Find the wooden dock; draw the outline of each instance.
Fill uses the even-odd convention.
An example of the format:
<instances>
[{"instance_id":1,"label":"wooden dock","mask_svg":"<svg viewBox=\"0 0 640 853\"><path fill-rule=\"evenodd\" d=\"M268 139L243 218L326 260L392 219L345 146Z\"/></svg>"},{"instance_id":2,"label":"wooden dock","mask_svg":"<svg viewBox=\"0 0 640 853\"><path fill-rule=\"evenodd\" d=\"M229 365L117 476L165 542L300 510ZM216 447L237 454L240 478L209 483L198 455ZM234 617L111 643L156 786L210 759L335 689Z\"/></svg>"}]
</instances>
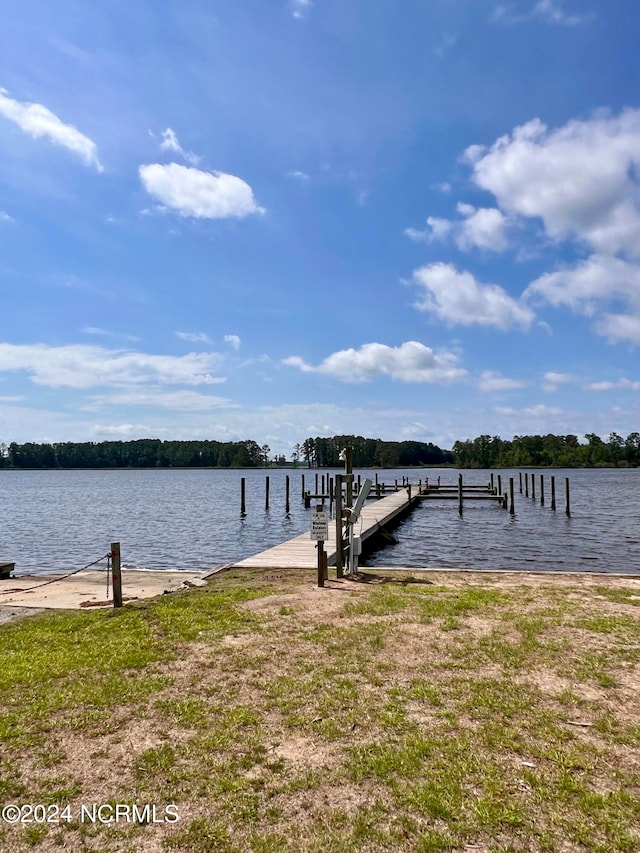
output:
<instances>
[{"instance_id":1,"label":"wooden dock","mask_svg":"<svg viewBox=\"0 0 640 853\"><path fill-rule=\"evenodd\" d=\"M234 564L234 568L264 568L268 567L291 568L315 568L317 564L317 555L316 542L310 538L309 531L303 534ZM391 523L415 506L418 499L415 487L410 500L407 488L400 488L397 492L364 506L359 520L355 526L355 533L360 535L363 542L379 533L379 528ZM329 523L329 539L324 543L329 565L335 565L336 549L336 522L332 519Z\"/></svg>"}]
</instances>

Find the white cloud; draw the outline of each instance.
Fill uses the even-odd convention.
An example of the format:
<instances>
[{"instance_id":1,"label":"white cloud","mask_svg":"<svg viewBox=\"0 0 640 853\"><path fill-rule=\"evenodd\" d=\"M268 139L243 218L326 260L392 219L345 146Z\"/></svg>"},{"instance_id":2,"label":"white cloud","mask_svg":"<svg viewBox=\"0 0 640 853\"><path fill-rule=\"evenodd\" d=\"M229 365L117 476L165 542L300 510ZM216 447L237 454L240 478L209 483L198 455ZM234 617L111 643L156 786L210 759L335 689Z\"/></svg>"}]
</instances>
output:
<instances>
[{"instance_id":1,"label":"white cloud","mask_svg":"<svg viewBox=\"0 0 640 853\"><path fill-rule=\"evenodd\" d=\"M559 0L538 0L529 12L518 12L512 3L507 5L499 4L495 7L491 16L491 20L496 23L509 24L518 24L536 20L551 24L567 26L576 26L592 20L592 15L577 15L567 13Z\"/></svg>"},{"instance_id":2,"label":"white cloud","mask_svg":"<svg viewBox=\"0 0 640 853\"><path fill-rule=\"evenodd\" d=\"M146 383L197 385L219 383L225 381L222 377L213 376L211 372L219 366L220 358L216 353L192 353L182 356L157 355L123 350L110 350L103 347L87 345L70 345L55 347L42 344L26 345L15 345L0 342L0 373L12 371L23 371L29 373L35 384L53 387L67 387L80 389L101 386L119 386Z\"/></svg>"},{"instance_id":3,"label":"white cloud","mask_svg":"<svg viewBox=\"0 0 640 853\"><path fill-rule=\"evenodd\" d=\"M80 408L87 410L92 410L119 405L124 406L139 406L160 407L180 411L205 411L232 406L231 401L226 398L198 393L190 390L166 391L160 388L152 387L92 397L92 404Z\"/></svg>"},{"instance_id":4,"label":"white cloud","mask_svg":"<svg viewBox=\"0 0 640 853\"><path fill-rule=\"evenodd\" d=\"M431 185L431 188L439 191L445 193L449 193L452 191L452 187L450 183L446 182L441 182L439 183L435 183Z\"/></svg>"},{"instance_id":5,"label":"white cloud","mask_svg":"<svg viewBox=\"0 0 640 853\"><path fill-rule=\"evenodd\" d=\"M211 344L212 342L211 338L205 333L193 333L177 331L175 334L179 339L195 343L202 343Z\"/></svg>"},{"instance_id":6,"label":"white cloud","mask_svg":"<svg viewBox=\"0 0 640 853\"><path fill-rule=\"evenodd\" d=\"M635 315L623 314L606 314L602 319L595 324L594 328L601 335L607 338L612 342L623 341L628 341L635 344L640 344L640 314Z\"/></svg>"},{"instance_id":7,"label":"white cloud","mask_svg":"<svg viewBox=\"0 0 640 853\"><path fill-rule=\"evenodd\" d=\"M625 378L622 378L614 382L610 381L602 381L589 383L583 386L584 390L603 391L618 389L636 391L640 390L640 381L632 381Z\"/></svg>"},{"instance_id":8,"label":"white cloud","mask_svg":"<svg viewBox=\"0 0 640 853\"><path fill-rule=\"evenodd\" d=\"M15 223L15 219L7 213L3 211L0 210L0 223L4 222L5 223Z\"/></svg>"},{"instance_id":9,"label":"white cloud","mask_svg":"<svg viewBox=\"0 0 640 853\"><path fill-rule=\"evenodd\" d=\"M437 263L414 270L413 281L424 289L424 298L415 304L420 311L427 311L451 324L495 326L504 330L517 326L528 329L535 316L532 310L509 296L503 288L495 284L480 285L469 271L460 272L451 264Z\"/></svg>"},{"instance_id":10,"label":"white cloud","mask_svg":"<svg viewBox=\"0 0 640 853\"><path fill-rule=\"evenodd\" d=\"M555 372L546 372L544 375L544 382L542 386L543 390L547 392L555 392L559 385L572 383L577 381L577 377L572 374Z\"/></svg>"},{"instance_id":11,"label":"white cloud","mask_svg":"<svg viewBox=\"0 0 640 853\"><path fill-rule=\"evenodd\" d=\"M525 386L526 382L505 377L498 373L493 371L483 371L478 386L481 391L501 391L521 388Z\"/></svg>"},{"instance_id":12,"label":"white cloud","mask_svg":"<svg viewBox=\"0 0 640 853\"><path fill-rule=\"evenodd\" d=\"M71 125L65 124L52 112L41 104L25 102L20 102L9 97L6 89L0 88L0 114L12 121L26 133L35 138L43 137L54 143L67 149L81 158L85 164L95 166L100 173L104 170L97 156L97 148L94 142Z\"/></svg>"},{"instance_id":13,"label":"white cloud","mask_svg":"<svg viewBox=\"0 0 640 853\"><path fill-rule=\"evenodd\" d=\"M556 307L565 306L576 312L592 316L601 304L613 300L621 300L626 303L637 304L640 308L640 265L605 255L593 255L571 267L544 274L529 285L525 292L525 297L540 296Z\"/></svg>"},{"instance_id":14,"label":"white cloud","mask_svg":"<svg viewBox=\"0 0 640 853\"><path fill-rule=\"evenodd\" d=\"M493 208L476 208L470 204L458 203L457 210L464 219L457 221L435 217L427 217L427 228L423 232L413 228L405 229L405 234L411 239L417 242L429 242L444 241L451 237L461 251L470 251L473 247L499 252L507 248L506 230L507 220L500 210Z\"/></svg>"},{"instance_id":15,"label":"white cloud","mask_svg":"<svg viewBox=\"0 0 640 853\"><path fill-rule=\"evenodd\" d=\"M114 332L97 327L87 326L88 327L83 327L81 331L85 334L93 335L103 337L107 337L130 341L132 342L140 340L137 336L124 333L120 333Z\"/></svg>"},{"instance_id":16,"label":"white cloud","mask_svg":"<svg viewBox=\"0 0 640 853\"><path fill-rule=\"evenodd\" d=\"M234 334L228 334L224 336L224 340L232 346L234 350L238 350L241 344L241 340L239 336Z\"/></svg>"},{"instance_id":17,"label":"white cloud","mask_svg":"<svg viewBox=\"0 0 640 853\"><path fill-rule=\"evenodd\" d=\"M561 128L551 131L537 118L500 138L488 149L475 145L464 151L463 160L472 166L475 184L495 195L502 210L508 214L542 219L548 237L556 241L572 238L582 241L598 252L606 254L624 252L632 256L640 256L640 185L637 171L640 166L640 109L626 109L616 118L601 110L585 121L572 120Z\"/></svg>"},{"instance_id":18,"label":"white cloud","mask_svg":"<svg viewBox=\"0 0 640 853\"><path fill-rule=\"evenodd\" d=\"M293 17L299 19L303 17L305 12L312 6L311 0L290 0L290 4L292 12Z\"/></svg>"},{"instance_id":19,"label":"white cloud","mask_svg":"<svg viewBox=\"0 0 640 853\"><path fill-rule=\"evenodd\" d=\"M243 180L235 176L219 172L207 172L173 163L167 165L157 164L139 166L139 174L146 191L162 205L174 210L184 217L205 218L213 219L234 217L241 218L254 213L263 213L264 209L256 204L251 187Z\"/></svg>"},{"instance_id":20,"label":"white cloud","mask_svg":"<svg viewBox=\"0 0 640 853\"><path fill-rule=\"evenodd\" d=\"M187 161L193 165L197 165L201 158L191 152L185 151L182 147L175 132L170 128L166 128L162 133L162 141L160 145L161 150L177 153Z\"/></svg>"},{"instance_id":21,"label":"white cloud","mask_svg":"<svg viewBox=\"0 0 640 853\"><path fill-rule=\"evenodd\" d=\"M436 353L430 348L416 341L408 341L397 347L392 347L378 343L363 344L358 351L352 348L333 353L317 366L308 365L299 357L293 356L283 360L284 364L296 367L304 372L326 374L345 382L366 382L378 376L386 376L405 382L449 382L463 378L468 372L458 366L458 357L451 353Z\"/></svg>"},{"instance_id":22,"label":"white cloud","mask_svg":"<svg viewBox=\"0 0 640 853\"><path fill-rule=\"evenodd\" d=\"M302 182L307 182L310 180L310 176L306 172L298 170L286 172L286 176L294 178Z\"/></svg>"}]
</instances>

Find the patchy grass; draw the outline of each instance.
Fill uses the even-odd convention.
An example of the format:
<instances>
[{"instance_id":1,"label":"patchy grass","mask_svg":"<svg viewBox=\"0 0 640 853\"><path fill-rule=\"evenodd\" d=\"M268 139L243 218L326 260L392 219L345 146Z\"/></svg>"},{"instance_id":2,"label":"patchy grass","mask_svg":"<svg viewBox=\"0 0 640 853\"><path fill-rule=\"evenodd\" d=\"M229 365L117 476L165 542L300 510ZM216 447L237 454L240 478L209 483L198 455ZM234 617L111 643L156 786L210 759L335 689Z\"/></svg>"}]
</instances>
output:
<instances>
[{"instance_id":1,"label":"patchy grass","mask_svg":"<svg viewBox=\"0 0 640 853\"><path fill-rule=\"evenodd\" d=\"M210 851L318 853L353 851L461 851L630 853L640 848L640 613L633 579L533 577L523 575L378 573L316 589L313 572L224 572L206 587L127 606L122 611L40 615L0 627L0 721L0 802L69 806L71 819L52 824L0 825L0 849L47 852L65 849L110 853ZM105 822L80 821L80 804L156 804L156 820ZM178 808L179 821L163 822L169 804Z\"/></svg>"}]
</instances>

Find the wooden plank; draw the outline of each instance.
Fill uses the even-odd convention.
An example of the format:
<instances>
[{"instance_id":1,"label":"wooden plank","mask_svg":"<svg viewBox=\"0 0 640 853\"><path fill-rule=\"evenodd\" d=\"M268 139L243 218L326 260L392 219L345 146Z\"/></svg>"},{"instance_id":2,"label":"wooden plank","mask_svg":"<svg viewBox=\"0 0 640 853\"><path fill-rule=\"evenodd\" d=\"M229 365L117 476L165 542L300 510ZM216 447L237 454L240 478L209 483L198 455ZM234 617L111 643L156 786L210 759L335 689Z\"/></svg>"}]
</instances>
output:
<instances>
[{"instance_id":1,"label":"wooden plank","mask_svg":"<svg viewBox=\"0 0 640 853\"><path fill-rule=\"evenodd\" d=\"M308 531L303 534L234 564L234 568L238 567L249 568L274 567L287 568L317 568L317 554L314 541ZM391 495L364 507L356 528L363 541L375 534L379 527L387 524L410 505L415 505L416 497L412 498L410 504L406 489L401 489ZM335 564L336 548L336 527L332 523L329 527L329 536L325 544L327 559L329 564Z\"/></svg>"}]
</instances>

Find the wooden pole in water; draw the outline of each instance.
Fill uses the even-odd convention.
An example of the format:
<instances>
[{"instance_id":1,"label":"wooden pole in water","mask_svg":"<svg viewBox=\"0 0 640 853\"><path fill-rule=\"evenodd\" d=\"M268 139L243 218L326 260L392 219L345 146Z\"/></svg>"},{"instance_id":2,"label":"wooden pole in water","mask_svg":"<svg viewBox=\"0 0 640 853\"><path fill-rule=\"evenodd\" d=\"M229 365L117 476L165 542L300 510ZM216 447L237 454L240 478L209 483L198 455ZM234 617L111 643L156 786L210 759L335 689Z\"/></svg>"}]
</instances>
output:
<instances>
[{"instance_id":1,"label":"wooden pole in water","mask_svg":"<svg viewBox=\"0 0 640 853\"><path fill-rule=\"evenodd\" d=\"M570 494L569 479L567 476L565 479L565 487L566 509L566 514L569 518L571 514L570 511Z\"/></svg>"},{"instance_id":2,"label":"wooden pole in water","mask_svg":"<svg viewBox=\"0 0 640 853\"><path fill-rule=\"evenodd\" d=\"M531 477L531 485L532 487L531 492L531 496L534 501L536 496L535 493L535 476L532 472Z\"/></svg>"},{"instance_id":3,"label":"wooden pole in water","mask_svg":"<svg viewBox=\"0 0 640 853\"><path fill-rule=\"evenodd\" d=\"M361 474L358 474L357 481L357 483L358 495L361 489Z\"/></svg>"},{"instance_id":4,"label":"wooden pole in water","mask_svg":"<svg viewBox=\"0 0 640 853\"><path fill-rule=\"evenodd\" d=\"M519 472L519 493L522 494L523 492L522 472Z\"/></svg>"},{"instance_id":5,"label":"wooden pole in water","mask_svg":"<svg viewBox=\"0 0 640 853\"><path fill-rule=\"evenodd\" d=\"M497 492L500 496L501 495L503 494L502 489L501 475L499 473L497 476Z\"/></svg>"},{"instance_id":6,"label":"wooden pole in water","mask_svg":"<svg viewBox=\"0 0 640 853\"><path fill-rule=\"evenodd\" d=\"M529 496L528 483L528 473L525 472L525 496L527 497Z\"/></svg>"},{"instance_id":7,"label":"wooden pole in water","mask_svg":"<svg viewBox=\"0 0 640 853\"><path fill-rule=\"evenodd\" d=\"M551 475L551 509L556 511L555 483L555 477Z\"/></svg>"},{"instance_id":8,"label":"wooden pole in water","mask_svg":"<svg viewBox=\"0 0 640 853\"><path fill-rule=\"evenodd\" d=\"M111 544L112 575L113 595L113 603L115 609L123 606L122 591L121 564L120 542L115 542Z\"/></svg>"},{"instance_id":9,"label":"wooden pole in water","mask_svg":"<svg viewBox=\"0 0 640 853\"><path fill-rule=\"evenodd\" d=\"M267 474L265 481L265 510L269 510L269 499L270 483L270 479Z\"/></svg>"},{"instance_id":10,"label":"wooden pole in water","mask_svg":"<svg viewBox=\"0 0 640 853\"><path fill-rule=\"evenodd\" d=\"M459 510L459 514L462 515L463 513L463 483L462 474L460 473L458 477L458 494Z\"/></svg>"},{"instance_id":11,"label":"wooden pole in water","mask_svg":"<svg viewBox=\"0 0 640 853\"><path fill-rule=\"evenodd\" d=\"M540 473L540 504L542 507L545 503L544 490L544 475Z\"/></svg>"},{"instance_id":12,"label":"wooden pole in water","mask_svg":"<svg viewBox=\"0 0 640 853\"><path fill-rule=\"evenodd\" d=\"M490 474L490 490L493 495L495 493L494 488L494 475L492 471Z\"/></svg>"},{"instance_id":13,"label":"wooden pole in water","mask_svg":"<svg viewBox=\"0 0 640 853\"><path fill-rule=\"evenodd\" d=\"M511 515L515 515L514 494L514 478L510 476L509 481L509 489L510 503L509 510ZM522 489L519 490L522 491Z\"/></svg>"},{"instance_id":14,"label":"wooden pole in water","mask_svg":"<svg viewBox=\"0 0 640 853\"><path fill-rule=\"evenodd\" d=\"M344 574L343 569L342 527L342 488L343 476L336 473L335 480L336 528L336 574L337 578L342 578Z\"/></svg>"},{"instance_id":15,"label":"wooden pole in water","mask_svg":"<svg viewBox=\"0 0 640 853\"><path fill-rule=\"evenodd\" d=\"M325 489L325 476L323 473L321 476L321 492L323 495L326 494Z\"/></svg>"},{"instance_id":16,"label":"wooden pole in water","mask_svg":"<svg viewBox=\"0 0 640 853\"><path fill-rule=\"evenodd\" d=\"M316 472L315 475L315 494L318 494L319 488L319 481L318 483L319 477L318 472Z\"/></svg>"},{"instance_id":17,"label":"wooden pole in water","mask_svg":"<svg viewBox=\"0 0 640 853\"><path fill-rule=\"evenodd\" d=\"M288 516L290 509L290 479L289 475L286 475L285 486L285 511Z\"/></svg>"},{"instance_id":18,"label":"wooden pole in water","mask_svg":"<svg viewBox=\"0 0 640 853\"><path fill-rule=\"evenodd\" d=\"M243 476L241 479L241 516L246 515L246 502L245 498L246 494L246 480Z\"/></svg>"}]
</instances>

